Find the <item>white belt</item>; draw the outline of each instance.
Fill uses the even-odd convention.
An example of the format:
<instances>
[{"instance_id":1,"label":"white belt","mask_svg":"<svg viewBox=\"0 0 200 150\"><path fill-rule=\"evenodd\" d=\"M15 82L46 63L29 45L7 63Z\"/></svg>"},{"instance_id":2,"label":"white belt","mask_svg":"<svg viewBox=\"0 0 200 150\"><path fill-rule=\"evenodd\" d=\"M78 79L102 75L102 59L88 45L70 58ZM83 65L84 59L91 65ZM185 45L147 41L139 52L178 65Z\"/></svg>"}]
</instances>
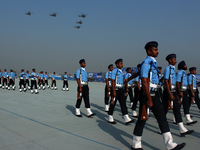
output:
<instances>
[{"instance_id":1,"label":"white belt","mask_svg":"<svg viewBox=\"0 0 200 150\"><path fill-rule=\"evenodd\" d=\"M196 90L198 88L194 87L193 86L193 90Z\"/></svg>"},{"instance_id":2,"label":"white belt","mask_svg":"<svg viewBox=\"0 0 200 150\"><path fill-rule=\"evenodd\" d=\"M123 87L123 85L121 84L116 84L116 87Z\"/></svg>"},{"instance_id":3,"label":"white belt","mask_svg":"<svg viewBox=\"0 0 200 150\"><path fill-rule=\"evenodd\" d=\"M20 79L25 79L21 77L20 77Z\"/></svg>"},{"instance_id":4,"label":"white belt","mask_svg":"<svg viewBox=\"0 0 200 150\"><path fill-rule=\"evenodd\" d=\"M172 90L177 88L176 87L175 85L171 85L171 88Z\"/></svg>"},{"instance_id":5,"label":"white belt","mask_svg":"<svg viewBox=\"0 0 200 150\"><path fill-rule=\"evenodd\" d=\"M87 85L89 83L82 81L81 80L81 85Z\"/></svg>"},{"instance_id":6,"label":"white belt","mask_svg":"<svg viewBox=\"0 0 200 150\"><path fill-rule=\"evenodd\" d=\"M185 90L188 88L185 86L184 86L180 89Z\"/></svg>"},{"instance_id":7,"label":"white belt","mask_svg":"<svg viewBox=\"0 0 200 150\"><path fill-rule=\"evenodd\" d=\"M128 87L132 87L132 85L130 84L128 84Z\"/></svg>"},{"instance_id":8,"label":"white belt","mask_svg":"<svg viewBox=\"0 0 200 150\"><path fill-rule=\"evenodd\" d=\"M37 80L35 78L31 78L31 80Z\"/></svg>"},{"instance_id":9,"label":"white belt","mask_svg":"<svg viewBox=\"0 0 200 150\"><path fill-rule=\"evenodd\" d=\"M67 81L67 79L63 79L66 81Z\"/></svg>"},{"instance_id":10,"label":"white belt","mask_svg":"<svg viewBox=\"0 0 200 150\"><path fill-rule=\"evenodd\" d=\"M158 85L156 84L150 83L150 88L158 88Z\"/></svg>"}]
</instances>

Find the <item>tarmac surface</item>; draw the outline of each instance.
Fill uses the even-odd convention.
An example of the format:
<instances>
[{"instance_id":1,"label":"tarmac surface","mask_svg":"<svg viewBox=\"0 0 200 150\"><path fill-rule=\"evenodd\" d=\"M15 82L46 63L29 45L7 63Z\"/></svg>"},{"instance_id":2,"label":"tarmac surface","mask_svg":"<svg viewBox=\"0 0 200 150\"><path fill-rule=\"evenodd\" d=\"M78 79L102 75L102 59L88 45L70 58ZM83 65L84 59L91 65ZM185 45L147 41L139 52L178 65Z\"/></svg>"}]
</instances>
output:
<instances>
[{"instance_id":1,"label":"tarmac surface","mask_svg":"<svg viewBox=\"0 0 200 150\"><path fill-rule=\"evenodd\" d=\"M118 103L116 106L114 114L114 118L117 123L116 125L109 124L107 121L107 114L104 110L104 91L105 83L89 83L91 110L97 114L91 118L88 118L86 114L86 110L82 101L81 110L83 117L81 118L75 116L75 106L77 94L77 85L75 81L69 81L69 91L62 91L62 81L57 81L58 90L45 89L47 90L39 90L39 94L30 94L30 91L24 92L19 92L18 88L14 91L12 90L0 89L0 150L81 150L79 149L86 150L129 150L132 143L132 135L135 124L135 122L129 125L125 125ZM193 104L190 111L193 119L198 121L198 123L190 126L185 125L186 128L196 130L192 135L188 135L184 137L180 137L177 125L172 124L172 113L170 110L167 116L171 131L175 142L179 143L186 142L185 150L200 150L200 114L197 106ZM162 135L158 134L158 125L152 113L151 116L147 122L143 134L142 141L143 149L148 150L165 150L165 148ZM127 104L130 117L131 113L129 98L128 97ZM183 117L183 122L185 123L185 117Z\"/></svg>"}]
</instances>

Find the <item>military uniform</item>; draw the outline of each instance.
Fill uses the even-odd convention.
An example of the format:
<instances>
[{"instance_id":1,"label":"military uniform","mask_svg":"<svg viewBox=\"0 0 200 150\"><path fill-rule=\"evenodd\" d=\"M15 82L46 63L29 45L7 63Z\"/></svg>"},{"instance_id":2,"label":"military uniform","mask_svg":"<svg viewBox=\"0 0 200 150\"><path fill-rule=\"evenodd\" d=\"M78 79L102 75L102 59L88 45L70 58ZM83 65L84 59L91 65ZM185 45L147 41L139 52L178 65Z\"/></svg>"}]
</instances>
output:
<instances>
[{"instance_id":1,"label":"military uniform","mask_svg":"<svg viewBox=\"0 0 200 150\"><path fill-rule=\"evenodd\" d=\"M15 90L15 74L11 68L10 72L11 71L8 75L8 79L9 81L8 86L8 90L10 90L10 86L12 86L12 89Z\"/></svg>"},{"instance_id":2,"label":"military uniform","mask_svg":"<svg viewBox=\"0 0 200 150\"><path fill-rule=\"evenodd\" d=\"M35 69L31 69L34 71L31 73L31 94L33 94L33 85L35 88L35 94L38 94L37 85L36 79L38 78L37 73L36 74Z\"/></svg>"},{"instance_id":3,"label":"military uniform","mask_svg":"<svg viewBox=\"0 0 200 150\"><path fill-rule=\"evenodd\" d=\"M20 74L19 77L19 91L22 92L22 85L24 89L25 92L26 90L25 76L27 74L25 74L23 69L22 69Z\"/></svg>"},{"instance_id":4,"label":"military uniform","mask_svg":"<svg viewBox=\"0 0 200 150\"><path fill-rule=\"evenodd\" d=\"M45 82L44 85L45 87L45 83L49 89L50 86L48 84L48 77L47 72L45 72L44 77Z\"/></svg>"},{"instance_id":5,"label":"military uniform","mask_svg":"<svg viewBox=\"0 0 200 150\"><path fill-rule=\"evenodd\" d=\"M57 90L55 76L56 78L55 73L55 71L51 77L52 81L51 88L53 91L53 86L54 84L54 89Z\"/></svg>"},{"instance_id":6,"label":"military uniform","mask_svg":"<svg viewBox=\"0 0 200 150\"><path fill-rule=\"evenodd\" d=\"M6 71L6 69L5 69L2 75L3 79L2 83L3 81L3 84L2 88L3 90L5 86L4 85L6 85L6 90L8 88L7 83L8 73Z\"/></svg>"},{"instance_id":7,"label":"military uniform","mask_svg":"<svg viewBox=\"0 0 200 150\"><path fill-rule=\"evenodd\" d=\"M66 91L64 90L69 91L68 86L68 78L67 73L66 71L63 77L63 91ZM66 90L65 88L66 85Z\"/></svg>"}]
</instances>

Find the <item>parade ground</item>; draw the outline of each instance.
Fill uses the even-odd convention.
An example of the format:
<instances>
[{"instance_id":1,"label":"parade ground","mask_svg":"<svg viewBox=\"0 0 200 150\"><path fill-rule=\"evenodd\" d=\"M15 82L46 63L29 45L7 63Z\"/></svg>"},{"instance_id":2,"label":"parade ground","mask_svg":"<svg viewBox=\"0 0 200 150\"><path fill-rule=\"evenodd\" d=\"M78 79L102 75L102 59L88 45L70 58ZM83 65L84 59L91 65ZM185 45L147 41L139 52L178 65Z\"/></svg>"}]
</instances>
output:
<instances>
[{"instance_id":1,"label":"parade ground","mask_svg":"<svg viewBox=\"0 0 200 150\"><path fill-rule=\"evenodd\" d=\"M104 110L104 93L105 83L99 83L93 82L89 83L91 109L97 115L90 118L87 117L83 101L82 100L81 110L83 117L81 118L75 116L75 105L77 97L77 83L74 81L69 81L69 91L62 91L62 81L57 81L58 90L45 89L47 90L39 90L39 94L31 94L29 90L26 92L19 92L18 88L14 91L12 90L0 89L0 150L121 150L129 150L132 143L132 138L135 122L131 124L127 125L124 124L124 120L121 113L119 105L117 104L113 115L117 124L113 125L107 122L107 114ZM192 135L188 135L184 137L180 137L178 126L172 123L172 111L169 111L167 116L171 131L175 142L180 143L184 142L187 144L184 149L187 150L200 150L200 113L196 105L193 104L190 111L193 119L198 121L198 123L190 126L185 125L186 128L196 130ZM165 150L164 142L161 134L158 134L158 125L152 113L151 116L147 122L143 132L142 143L144 150ZM131 113L129 98L128 97L127 105L130 117ZM186 121L184 116L183 117L184 125ZM184 112L181 109L182 117ZM18 86L18 79L16 82Z\"/></svg>"}]
</instances>

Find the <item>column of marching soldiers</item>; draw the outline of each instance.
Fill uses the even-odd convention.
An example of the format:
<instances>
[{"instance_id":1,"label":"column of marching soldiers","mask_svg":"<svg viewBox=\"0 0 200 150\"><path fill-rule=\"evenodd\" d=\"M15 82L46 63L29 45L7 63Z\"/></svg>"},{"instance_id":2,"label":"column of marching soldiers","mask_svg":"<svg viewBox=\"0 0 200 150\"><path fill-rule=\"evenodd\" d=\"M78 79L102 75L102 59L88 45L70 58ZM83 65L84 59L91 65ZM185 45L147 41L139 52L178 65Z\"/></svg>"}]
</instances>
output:
<instances>
[{"instance_id":1,"label":"column of marching soldiers","mask_svg":"<svg viewBox=\"0 0 200 150\"><path fill-rule=\"evenodd\" d=\"M48 83L49 76L48 76L47 72L40 71L38 75L36 72L36 68L32 69L32 73L28 73L30 72L28 70L25 74L24 69L21 69L21 73L19 75L19 90L20 92L24 91L25 92L28 90L30 90L32 95L33 93L38 94L39 92L37 91L41 89L45 90L46 88L50 88L50 86ZM3 73L0 69L0 88L11 90L9 89L15 90L16 88L15 79L16 81L16 73L11 68L9 74L5 68ZM67 72L65 72L63 78L63 91L69 91L68 84L68 79ZM53 89L57 90L56 83L56 76L54 71L53 74L50 78L51 78L51 88L53 91Z\"/></svg>"},{"instance_id":2,"label":"column of marching soldiers","mask_svg":"<svg viewBox=\"0 0 200 150\"><path fill-rule=\"evenodd\" d=\"M143 129L147 120L148 120L150 111L153 113L158 123L158 133L162 135L166 149L171 150L179 150L185 147L186 143L177 144L173 139L166 116L169 110L173 110L173 123L177 125L181 137L194 133L194 130L189 130L184 126L181 114L181 105L183 106L184 116L185 116L187 125L193 125L197 123L197 121L193 120L190 114L190 107L192 103L195 103L200 111L200 104L199 93L196 82L196 67L189 67L189 74L186 74L187 66L184 60L178 63L178 73L175 72L175 66L177 62L176 58L176 54L170 54L166 57L166 61L170 64L165 69L162 75L162 67L158 67L156 59L159 53L158 48L158 44L155 40L147 43L144 47L146 51L147 57L142 63L137 65L138 72L133 74L131 72L131 68L126 69L127 74L123 75L122 71L123 65L123 59L117 59L115 62L115 69L112 63L108 67L108 71L105 76L106 81L104 102L105 104L105 110L108 114L108 123L116 124L113 115L115 106L118 100L126 126L136 120L129 118L126 102L127 97L129 96L131 104L132 113L132 117L137 118L133 133L133 138L131 146L131 150L142 150L142 139ZM75 113L77 117L82 117L80 107L83 98L84 100L88 118L97 115L90 109L89 90L85 59L79 60L80 67L77 71L75 76L78 85L77 92L77 99L75 107ZM23 68L20 75L19 88L22 92L22 85L26 92L26 84L28 84L28 88L31 89L31 93L33 93L33 85L35 88L35 93L38 93L37 89L36 78L38 79L39 88L45 89L45 84L48 89L48 81L42 71L38 76L33 68L31 75L25 74ZM7 76L9 79L9 83L7 88L11 87L15 89L14 77L15 77L13 70L7 75L6 69L2 75L2 82L3 82L2 88L5 88L4 82L7 82ZM56 90L55 72L52 78L52 89L54 84ZM64 75L64 84L67 84L66 91L68 89L67 76L65 72L66 79ZM29 76L31 79L31 88L28 83L28 82ZM136 110L139 102L139 111ZM133 84L133 80L135 77L135 84ZM134 97L133 94L133 86L134 88Z\"/></svg>"},{"instance_id":3,"label":"column of marching soldiers","mask_svg":"<svg viewBox=\"0 0 200 150\"><path fill-rule=\"evenodd\" d=\"M131 104L132 116L137 118L133 134L133 138L131 146L131 150L143 150L142 145L142 139L143 129L147 120L148 120L150 109L158 122L158 133L162 135L163 137L166 149L171 150L179 150L185 147L186 143L177 144L173 139L166 116L169 110L173 110L173 123L177 125L181 137L192 134L195 130L189 130L184 126L181 114L181 105L183 105L184 114L185 116L187 125L192 125L198 122L193 120L190 114L190 107L192 103L196 103L200 111L200 105L199 94L196 82L196 67L189 67L190 74L186 74L187 66L184 60L178 64L178 73L175 72L175 66L177 62L176 58L176 54L169 54L166 58L166 60L169 64L164 71L162 76L162 67L158 67L156 59L159 53L158 48L158 44L155 40L147 43L144 47L146 51L147 57L142 63L137 65L138 72L134 74L131 74L131 68L127 68L124 76L122 72L123 64L123 59L117 59L115 62L116 69L111 63L108 67L108 71L105 76L106 81L104 102L105 104L105 110L108 114L108 123L116 124L113 115L115 106L118 100L120 105L121 111L126 125L135 121L129 117L126 102L127 96L129 95ZM80 109L81 102L83 97L88 117L95 116L90 107L89 96L89 91L85 59L81 59L79 62L80 66L76 73L76 77L78 86L77 91L77 99L75 107L75 113L77 117L82 117ZM135 79L134 98L133 95L133 77ZM137 103L139 103L139 114L136 110Z\"/></svg>"}]
</instances>

